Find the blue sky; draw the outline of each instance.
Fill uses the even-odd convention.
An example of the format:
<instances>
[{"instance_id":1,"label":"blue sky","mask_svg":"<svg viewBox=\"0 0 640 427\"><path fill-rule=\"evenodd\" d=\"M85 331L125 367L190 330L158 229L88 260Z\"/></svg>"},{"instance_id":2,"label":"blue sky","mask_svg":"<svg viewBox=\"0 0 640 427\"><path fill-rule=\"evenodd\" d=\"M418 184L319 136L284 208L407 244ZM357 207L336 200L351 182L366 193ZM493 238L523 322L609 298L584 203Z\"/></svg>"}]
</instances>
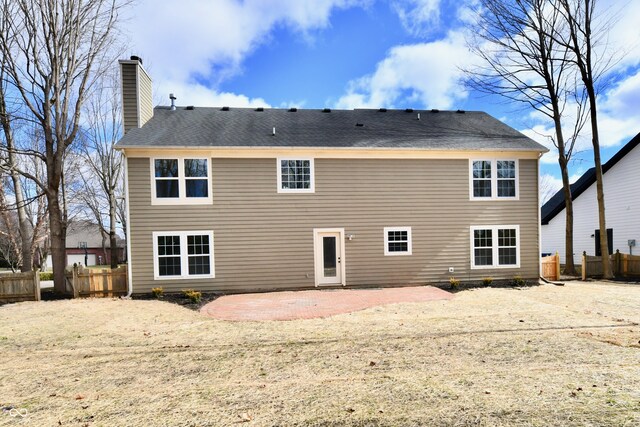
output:
<instances>
[{"instance_id":1,"label":"blue sky","mask_svg":"<svg viewBox=\"0 0 640 427\"><path fill-rule=\"evenodd\" d=\"M164 0L140 0L132 11L124 29L129 41L127 53L141 56L154 81L154 101L159 104L167 104L169 92L175 93L180 105L330 108L426 108L484 110L549 147L546 136L551 130L551 124L519 105L468 91L460 84L461 68L475 63L465 44L474 14L475 0L399 0L385 1L363 0L184 0L179 2ZM610 158L623 144L640 131L640 28L635 20L640 14L640 0L611 0L604 3L602 14L613 17L616 21L608 33L607 51L620 55L621 59L612 70L613 84L600 95L600 125L604 160ZM541 171L545 185L554 189L560 185L555 153L551 152L543 158ZM592 165L589 134L579 144L582 150L569 170L574 179Z\"/></svg>"}]
</instances>

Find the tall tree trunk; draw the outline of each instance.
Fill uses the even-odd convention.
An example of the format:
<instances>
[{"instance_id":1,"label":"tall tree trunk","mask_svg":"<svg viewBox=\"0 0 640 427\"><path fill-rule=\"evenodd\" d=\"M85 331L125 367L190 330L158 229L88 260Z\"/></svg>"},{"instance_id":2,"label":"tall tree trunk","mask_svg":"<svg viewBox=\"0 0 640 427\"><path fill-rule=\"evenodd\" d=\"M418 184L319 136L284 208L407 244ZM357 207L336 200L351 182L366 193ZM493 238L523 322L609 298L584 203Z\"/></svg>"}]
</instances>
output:
<instances>
[{"instance_id":1,"label":"tall tree trunk","mask_svg":"<svg viewBox=\"0 0 640 427\"><path fill-rule=\"evenodd\" d=\"M58 293L65 293L66 243L66 230L67 226L63 218L58 196L57 188L50 190L47 194L49 209L50 235L50 247L52 260L52 264L54 276L54 290Z\"/></svg>"},{"instance_id":2,"label":"tall tree trunk","mask_svg":"<svg viewBox=\"0 0 640 427\"><path fill-rule=\"evenodd\" d=\"M110 264L112 269L118 268L119 259L119 249L117 245L116 222L116 200L112 190L109 196L109 211L110 231L109 235L110 237Z\"/></svg>"}]
</instances>

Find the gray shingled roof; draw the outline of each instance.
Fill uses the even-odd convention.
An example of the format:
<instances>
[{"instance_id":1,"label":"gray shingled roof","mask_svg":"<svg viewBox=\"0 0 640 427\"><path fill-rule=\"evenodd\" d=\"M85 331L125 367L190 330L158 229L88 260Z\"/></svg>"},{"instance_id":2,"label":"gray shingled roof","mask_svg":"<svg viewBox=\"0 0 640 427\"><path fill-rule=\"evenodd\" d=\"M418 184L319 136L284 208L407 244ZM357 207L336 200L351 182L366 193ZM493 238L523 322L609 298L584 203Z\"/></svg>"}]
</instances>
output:
<instances>
[{"instance_id":1,"label":"gray shingled roof","mask_svg":"<svg viewBox=\"0 0 640 427\"><path fill-rule=\"evenodd\" d=\"M546 148L484 112L468 112L417 110L390 110L384 111L371 109L333 110L326 112L315 109L299 109L295 111L276 109L230 108L227 112L220 108L191 108L179 107L173 112L167 107L155 107L153 118L140 129L131 129L117 144L118 148L138 147L173 148L192 147L196 148L219 147L318 147L341 148L411 148L437 150L487 150L510 151L547 151ZM272 128L276 127L276 135L272 135Z\"/></svg>"}]
</instances>

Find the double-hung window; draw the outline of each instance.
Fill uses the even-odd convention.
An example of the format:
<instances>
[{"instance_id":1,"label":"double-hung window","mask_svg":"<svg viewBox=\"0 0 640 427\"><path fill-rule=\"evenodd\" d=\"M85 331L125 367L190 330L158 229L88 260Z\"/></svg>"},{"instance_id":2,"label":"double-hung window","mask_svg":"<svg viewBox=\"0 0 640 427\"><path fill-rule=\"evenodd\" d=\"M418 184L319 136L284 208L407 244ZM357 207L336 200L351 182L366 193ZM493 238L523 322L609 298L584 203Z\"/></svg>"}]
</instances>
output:
<instances>
[{"instance_id":1,"label":"double-hung window","mask_svg":"<svg viewBox=\"0 0 640 427\"><path fill-rule=\"evenodd\" d=\"M278 171L277 188L278 193L312 193L315 191L314 186L314 160L311 158L277 158Z\"/></svg>"},{"instance_id":2,"label":"double-hung window","mask_svg":"<svg viewBox=\"0 0 640 427\"><path fill-rule=\"evenodd\" d=\"M518 164L517 160L481 159L483 160L471 160L470 165L471 183L470 194L472 200L509 199L517 199L518 195Z\"/></svg>"},{"instance_id":3,"label":"double-hung window","mask_svg":"<svg viewBox=\"0 0 640 427\"><path fill-rule=\"evenodd\" d=\"M214 269L213 244L213 231L190 231L188 232L153 232L154 263L154 279L206 278L215 278Z\"/></svg>"},{"instance_id":4,"label":"double-hung window","mask_svg":"<svg viewBox=\"0 0 640 427\"><path fill-rule=\"evenodd\" d=\"M475 226L471 227L471 267L476 269L483 268L497 268L495 267L507 268L511 267L515 268L519 267L519 252L520 248L519 241L519 226L515 225L509 226Z\"/></svg>"},{"instance_id":5,"label":"double-hung window","mask_svg":"<svg viewBox=\"0 0 640 427\"><path fill-rule=\"evenodd\" d=\"M402 255L412 255L412 244L411 227L384 227L384 252L385 256Z\"/></svg>"},{"instance_id":6,"label":"double-hung window","mask_svg":"<svg viewBox=\"0 0 640 427\"><path fill-rule=\"evenodd\" d=\"M202 204L211 203L210 179L211 175L208 158L179 157L175 158L157 158L151 159L151 164L153 180L152 185L152 204Z\"/></svg>"}]
</instances>

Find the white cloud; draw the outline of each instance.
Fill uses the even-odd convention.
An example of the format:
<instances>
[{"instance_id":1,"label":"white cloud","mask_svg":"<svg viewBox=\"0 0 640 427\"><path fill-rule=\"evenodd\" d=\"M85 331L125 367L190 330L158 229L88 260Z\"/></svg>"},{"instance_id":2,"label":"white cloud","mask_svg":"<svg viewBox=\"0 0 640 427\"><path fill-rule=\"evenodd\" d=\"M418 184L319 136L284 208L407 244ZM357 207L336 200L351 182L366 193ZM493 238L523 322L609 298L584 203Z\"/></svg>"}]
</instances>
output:
<instances>
[{"instance_id":1,"label":"white cloud","mask_svg":"<svg viewBox=\"0 0 640 427\"><path fill-rule=\"evenodd\" d=\"M461 74L459 67L466 65L469 56L462 33L452 32L444 39L433 42L399 46L392 48L384 59L378 63L373 73L352 81L348 85L347 93L336 102L337 108L362 108L393 107L406 101L418 102L425 107L447 109L452 107L456 101L467 97L467 92L459 82Z\"/></svg>"},{"instance_id":2,"label":"white cloud","mask_svg":"<svg viewBox=\"0 0 640 427\"><path fill-rule=\"evenodd\" d=\"M423 35L439 27L440 21L440 8L441 0L397 0L392 2L392 7L397 14L404 29L411 34L418 36Z\"/></svg>"},{"instance_id":3,"label":"white cloud","mask_svg":"<svg viewBox=\"0 0 640 427\"><path fill-rule=\"evenodd\" d=\"M248 103L257 102L262 100L249 100L242 95L218 93L215 88L219 82L241 71L242 61L257 47L270 41L271 33L274 28L284 26L306 37L310 32L328 27L331 13L338 8L345 8L357 4L366 4L369 0L316 0L312 2L295 0L247 0L242 2L231 0L185 0L178 2L170 0L145 0L139 2L130 12L125 30L131 37L130 49L127 53L141 56L154 79L154 90L162 94L163 100L172 91L187 104L196 104L203 100L222 99L234 106L241 106L231 102ZM195 91L180 93L179 89L187 89Z\"/></svg>"}]
</instances>

